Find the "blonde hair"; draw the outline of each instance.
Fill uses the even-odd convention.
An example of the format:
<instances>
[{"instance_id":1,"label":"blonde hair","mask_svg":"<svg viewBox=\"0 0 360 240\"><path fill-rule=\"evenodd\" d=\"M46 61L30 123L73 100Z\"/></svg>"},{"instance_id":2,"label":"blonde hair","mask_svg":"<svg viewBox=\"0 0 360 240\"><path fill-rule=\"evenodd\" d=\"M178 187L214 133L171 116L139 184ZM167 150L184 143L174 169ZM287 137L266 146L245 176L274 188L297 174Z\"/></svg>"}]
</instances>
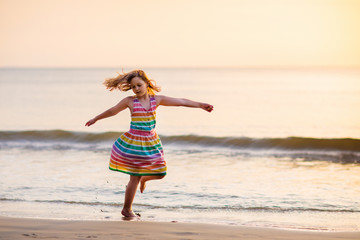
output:
<instances>
[{"instance_id":1,"label":"blonde hair","mask_svg":"<svg viewBox=\"0 0 360 240\"><path fill-rule=\"evenodd\" d=\"M160 93L161 89L159 86L157 86L155 81L148 78L144 71L142 70L134 70L127 73L121 73L123 74L118 73L118 76L113 78L109 78L105 79L104 83L103 83L106 87L108 89L111 91L115 89L119 89L121 91L127 91L131 89L131 81L134 77L138 77L140 78L147 84L148 88L148 93L151 95L155 95L155 91Z\"/></svg>"}]
</instances>

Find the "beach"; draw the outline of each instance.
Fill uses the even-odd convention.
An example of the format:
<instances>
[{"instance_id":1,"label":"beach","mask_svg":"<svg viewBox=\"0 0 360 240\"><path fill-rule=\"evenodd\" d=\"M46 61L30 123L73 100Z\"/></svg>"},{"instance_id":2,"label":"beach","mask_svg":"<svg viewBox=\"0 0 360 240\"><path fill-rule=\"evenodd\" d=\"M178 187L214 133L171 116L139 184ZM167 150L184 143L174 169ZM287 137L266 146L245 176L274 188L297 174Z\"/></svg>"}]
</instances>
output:
<instances>
[{"instance_id":1,"label":"beach","mask_svg":"<svg viewBox=\"0 0 360 240\"><path fill-rule=\"evenodd\" d=\"M212 224L180 223L176 222L168 223L153 222L133 221L86 221L52 220L0 217L0 239L18 240L23 239L65 239L69 240L76 239L154 239L162 240L189 239L217 239L228 240L232 239L253 240L273 240L277 239L310 240L329 240L333 239L342 240L358 240L360 237L360 232L333 232L303 231L287 230L252 227L228 226Z\"/></svg>"},{"instance_id":2,"label":"beach","mask_svg":"<svg viewBox=\"0 0 360 240\"><path fill-rule=\"evenodd\" d=\"M0 43L0 240L41 239L124 239L189 240L193 239L288 240L360 240L360 32L360 0L309 0L297 1L275 0L154 1L22 0L0 0ZM126 220L129 215L138 217Z\"/></svg>"}]
</instances>

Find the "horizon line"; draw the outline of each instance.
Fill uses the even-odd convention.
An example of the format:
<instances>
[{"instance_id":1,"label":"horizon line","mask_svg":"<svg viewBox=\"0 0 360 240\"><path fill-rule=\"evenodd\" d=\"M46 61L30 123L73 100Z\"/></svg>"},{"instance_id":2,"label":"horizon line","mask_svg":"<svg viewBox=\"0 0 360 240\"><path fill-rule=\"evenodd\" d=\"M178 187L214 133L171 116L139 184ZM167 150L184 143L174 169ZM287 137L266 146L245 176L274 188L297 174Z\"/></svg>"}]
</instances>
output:
<instances>
[{"instance_id":1,"label":"horizon line","mask_svg":"<svg viewBox=\"0 0 360 240\"><path fill-rule=\"evenodd\" d=\"M348 66L334 65L335 66L324 65L310 66L300 65L294 66L296 65L282 66L261 65L257 66L146 66L140 67L136 66L0 66L0 69L235 69L278 69L285 69L283 70L290 69L360 69L360 64L359 66L355 65Z\"/></svg>"}]
</instances>

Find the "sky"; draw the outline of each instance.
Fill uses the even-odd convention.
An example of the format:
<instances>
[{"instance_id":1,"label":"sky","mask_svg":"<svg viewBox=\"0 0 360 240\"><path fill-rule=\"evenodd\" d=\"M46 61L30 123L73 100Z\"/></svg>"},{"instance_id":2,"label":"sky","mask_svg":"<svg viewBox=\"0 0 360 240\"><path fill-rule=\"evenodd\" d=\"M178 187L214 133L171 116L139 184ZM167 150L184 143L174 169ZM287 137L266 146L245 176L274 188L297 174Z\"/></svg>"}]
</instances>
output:
<instances>
[{"instance_id":1,"label":"sky","mask_svg":"<svg viewBox=\"0 0 360 240\"><path fill-rule=\"evenodd\" d=\"M360 0L167 0L0 0L0 67L221 67L360 67Z\"/></svg>"}]
</instances>

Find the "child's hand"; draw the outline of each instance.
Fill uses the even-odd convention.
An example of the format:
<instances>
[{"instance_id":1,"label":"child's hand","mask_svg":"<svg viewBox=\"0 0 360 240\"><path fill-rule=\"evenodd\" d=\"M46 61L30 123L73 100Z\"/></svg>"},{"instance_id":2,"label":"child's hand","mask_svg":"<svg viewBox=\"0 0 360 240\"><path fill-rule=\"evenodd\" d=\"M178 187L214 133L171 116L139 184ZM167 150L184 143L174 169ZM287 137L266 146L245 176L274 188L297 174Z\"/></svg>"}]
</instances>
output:
<instances>
[{"instance_id":1,"label":"child's hand","mask_svg":"<svg viewBox=\"0 0 360 240\"><path fill-rule=\"evenodd\" d=\"M95 119L92 119L88 121L85 125L85 126L89 126L93 125L96 121Z\"/></svg>"},{"instance_id":2,"label":"child's hand","mask_svg":"<svg viewBox=\"0 0 360 240\"><path fill-rule=\"evenodd\" d=\"M201 104L201 108L209 112L211 112L213 110L213 106L209 104L203 103Z\"/></svg>"}]
</instances>

